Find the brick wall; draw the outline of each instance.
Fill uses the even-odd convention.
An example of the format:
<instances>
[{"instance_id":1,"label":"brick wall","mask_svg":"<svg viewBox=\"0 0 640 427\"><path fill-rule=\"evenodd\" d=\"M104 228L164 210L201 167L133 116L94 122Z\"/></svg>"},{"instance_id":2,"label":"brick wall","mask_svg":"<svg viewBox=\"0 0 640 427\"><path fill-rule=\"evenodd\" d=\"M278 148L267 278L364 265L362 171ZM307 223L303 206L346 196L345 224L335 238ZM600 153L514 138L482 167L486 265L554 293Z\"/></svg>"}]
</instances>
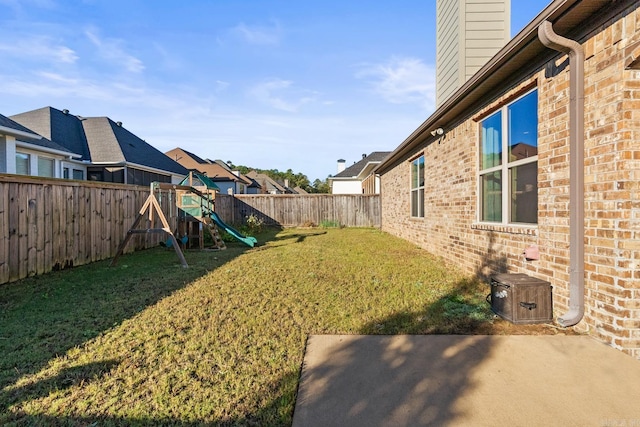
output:
<instances>
[{"instance_id":1,"label":"brick wall","mask_svg":"<svg viewBox=\"0 0 640 427\"><path fill-rule=\"evenodd\" d=\"M555 317L568 311L569 282L569 71L568 67L548 79L543 69L445 134L441 140L422 146L382 176L382 228L389 233L408 239L469 273L484 277L496 272L522 272L551 282L553 286ZM636 8L584 42L585 54L585 318L575 327L640 359L640 71L624 67L640 54L640 14ZM478 120L534 85L538 88L539 121L538 134L538 227L494 226L477 223ZM425 157L425 219L410 219L410 160L423 153ZM525 261L522 251L531 244L540 246L540 261ZM561 65L567 57L560 57L556 64Z\"/></svg>"}]
</instances>

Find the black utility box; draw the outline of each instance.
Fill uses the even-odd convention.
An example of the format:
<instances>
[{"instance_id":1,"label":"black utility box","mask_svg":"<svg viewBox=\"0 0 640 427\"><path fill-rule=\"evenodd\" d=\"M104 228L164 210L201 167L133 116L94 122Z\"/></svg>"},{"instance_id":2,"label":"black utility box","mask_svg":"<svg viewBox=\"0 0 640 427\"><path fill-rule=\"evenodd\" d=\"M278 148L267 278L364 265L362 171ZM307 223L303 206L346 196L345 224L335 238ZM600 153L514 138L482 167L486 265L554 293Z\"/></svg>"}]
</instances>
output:
<instances>
[{"instance_id":1,"label":"black utility box","mask_svg":"<svg viewBox=\"0 0 640 427\"><path fill-rule=\"evenodd\" d=\"M553 321L552 288L550 283L527 275L518 273L519 274L497 274L491 278L491 285L490 304L494 313L515 324L542 323Z\"/></svg>"}]
</instances>

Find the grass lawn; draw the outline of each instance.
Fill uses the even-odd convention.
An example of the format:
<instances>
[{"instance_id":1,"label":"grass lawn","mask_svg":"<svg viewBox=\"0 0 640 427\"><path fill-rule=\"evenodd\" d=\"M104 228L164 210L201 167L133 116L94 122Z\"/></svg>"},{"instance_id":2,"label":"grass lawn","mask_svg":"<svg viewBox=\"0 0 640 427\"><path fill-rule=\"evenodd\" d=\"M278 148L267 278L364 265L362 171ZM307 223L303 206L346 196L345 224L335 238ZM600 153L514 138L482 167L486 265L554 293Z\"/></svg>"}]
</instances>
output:
<instances>
[{"instance_id":1,"label":"grass lawn","mask_svg":"<svg viewBox=\"0 0 640 427\"><path fill-rule=\"evenodd\" d=\"M174 252L161 247L121 257L117 267L108 268L109 260L0 286L0 424L43 425L290 425L306 339L309 334L335 334L513 333L523 330L493 318L485 299L489 287L460 274L454 267L407 242L373 229L315 229L271 230L257 236L262 245L252 249L231 243L225 252L187 251L188 269L182 269Z\"/></svg>"}]
</instances>

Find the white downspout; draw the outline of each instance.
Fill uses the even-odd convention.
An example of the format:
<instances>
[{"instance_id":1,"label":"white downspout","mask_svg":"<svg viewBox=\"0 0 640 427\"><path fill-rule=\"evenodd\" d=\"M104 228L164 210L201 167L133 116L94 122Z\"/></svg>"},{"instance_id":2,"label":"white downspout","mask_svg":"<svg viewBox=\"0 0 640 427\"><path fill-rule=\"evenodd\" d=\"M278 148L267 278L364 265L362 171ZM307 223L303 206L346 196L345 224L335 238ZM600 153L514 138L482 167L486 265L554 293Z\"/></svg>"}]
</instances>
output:
<instances>
[{"instance_id":1,"label":"white downspout","mask_svg":"<svg viewBox=\"0 0 640 427\"><path fill-rule=\"evenodd\" d=\"M569 295L569 311L556 320L563 328L575 325L583 318L584 312L584 53L581 43L560 36L553 31L552 24L548 21L543 21L538 28L538 36L544 46L569 55L570 65L570 116L569 120L570 132L570 200L569 204L570 216L570 251L569 270L570 274Z\"/></svg>"}]
</instances>

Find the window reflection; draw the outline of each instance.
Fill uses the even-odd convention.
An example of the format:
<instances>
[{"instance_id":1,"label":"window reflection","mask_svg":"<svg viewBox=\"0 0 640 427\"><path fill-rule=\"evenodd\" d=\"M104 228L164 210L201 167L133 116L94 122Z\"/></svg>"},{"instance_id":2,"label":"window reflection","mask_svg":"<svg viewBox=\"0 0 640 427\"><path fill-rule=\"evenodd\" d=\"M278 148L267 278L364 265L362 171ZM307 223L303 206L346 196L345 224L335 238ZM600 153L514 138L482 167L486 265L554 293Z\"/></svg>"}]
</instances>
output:
<instances>
[{"instance_id":1,"label":"window reflection","mask_svg":"<svg viewBox=\"0 0 640 427\"><path fill-rule=\"evenodd\" d=\"M538 155L537 148L537 92L534 91L515 102L508 107L509 133L509 160L510 162Z\"/></svg>"},{"instance_id":2,"label":"window reflection","mask_svg":"<svg viewBox=\"0 0 640 427\"><path fill-rule=\"evenodd\" d=\"M501 112L499 112L482 121L481 127L481 169L485 169L500 165L501 164L502 140L502 116Z\"/></svg>"},{"instance_id":3,"label":"window reflection","mask_svg":"<svg viewBox=\"0 0 640 427\"><path fill-rule=\"evenodd\" d=\"M530 163L510 169L511 181L511 222L524 223L537 223L537 206L538 202L537 191L537 162Z\"/></svg>"}]
</instances>

